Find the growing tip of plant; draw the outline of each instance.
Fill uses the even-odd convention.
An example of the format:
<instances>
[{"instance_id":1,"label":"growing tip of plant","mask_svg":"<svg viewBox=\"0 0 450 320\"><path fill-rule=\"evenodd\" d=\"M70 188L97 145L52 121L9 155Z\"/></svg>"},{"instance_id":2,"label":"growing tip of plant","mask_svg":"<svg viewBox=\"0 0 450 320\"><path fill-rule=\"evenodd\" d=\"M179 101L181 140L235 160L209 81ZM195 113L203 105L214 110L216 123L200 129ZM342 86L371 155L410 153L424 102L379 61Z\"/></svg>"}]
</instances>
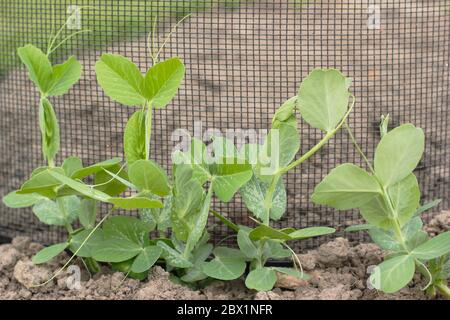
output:
<instances>
[{"instance_id":1,"label":"growing tip of plant","mask_svg":"<svg viewBox=\"0 0 450 320\"><path fill-rule=\"evenodd\" d=\"M386 116L384 115L381 116L380 125L379 124L380 135L382 139L386 133L387 135L389 122L390 118L390 116L388 113Z\"/></svg>"}]
</instances>

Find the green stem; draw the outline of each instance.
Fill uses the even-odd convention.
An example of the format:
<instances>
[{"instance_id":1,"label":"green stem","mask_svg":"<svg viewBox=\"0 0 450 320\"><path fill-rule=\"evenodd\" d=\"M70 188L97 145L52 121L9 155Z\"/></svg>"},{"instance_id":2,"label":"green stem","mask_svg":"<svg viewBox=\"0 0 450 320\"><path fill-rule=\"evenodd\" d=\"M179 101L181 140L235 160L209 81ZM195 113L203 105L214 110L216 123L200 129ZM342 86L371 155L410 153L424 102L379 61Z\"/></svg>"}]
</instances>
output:
<instances>
[{"instance_id":1,"label":"green stem","mask_svg":"<svg viewBox=\"0 0 450 320\"><path fill-rule=\"evenodd\" d=\"M277 185L280 178L280 174L276 174L272 179L272 180L268 189L265 196L264 201L265 215L263 219L263 224L268 226L270 221L270 211L272 207L273 195L275 191Z\"/></svg>"},{"instance_id":2,"label":"green stem","mask_svg":"<svg viewBox=\"0 0 450 320\"><path fill-rule=\"evenodd\" d=\"M146 155L146 159L149 160L150 158L150 146L152 130L152 114L153 112L152 107L152 103L151 101L147 103L146 119L145 126L146 137L145 135L146 150L145 148Z\"/></svg>"},{"instance_id":3,"label":"green stem","mask_svg":"<svg viewBox=\"0 0 450 320\"><path fill-rule=\"evenodd\" d=\"M434 285L442 296L443 296L447 299L450 299L450 290L448 286L445 281L446 280L440 280Z\"/></svg>"},{"instance_id":4,"label":"green stem","mask_svg":"<svg viewBox=\"0 0 450 320\"><path fill-rule=\"evenodd\" d=\"M329 132L327 132L325 136L311 149L303 155L298 159L286 167L281 169L278 173L281 175L285 173L299 165L307 160L312 156L326 144L339 130L346 122L346 120L351 112L355 103L356 99L353 94L352 97L353 99L350 107L345 115L341 121L335 129Z\"/></svg>"},{"instance_id":5,"label":"green stem","mask_svg":"<svg viewBox=\"0 0 450 320\"><path fill-rule=\"evenodd\" d=\"M357 142L347 122L346 121L344 125L348 133L351 140L357 151L363 159L372 173L375 174L373 167L363 151Z\"/></svg>"}]
</instances>

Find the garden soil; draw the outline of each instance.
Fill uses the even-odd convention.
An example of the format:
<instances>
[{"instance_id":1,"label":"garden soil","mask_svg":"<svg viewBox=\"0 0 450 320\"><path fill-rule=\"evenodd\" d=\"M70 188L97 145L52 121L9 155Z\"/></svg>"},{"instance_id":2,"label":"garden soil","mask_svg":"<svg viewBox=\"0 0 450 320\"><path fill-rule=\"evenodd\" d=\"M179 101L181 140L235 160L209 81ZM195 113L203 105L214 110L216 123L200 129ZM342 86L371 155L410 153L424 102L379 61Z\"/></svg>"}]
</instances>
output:
<instances>
[{"instance_id":1,"label":"garden soil","mask_svg":"<svg viewBox=\"0 0 450 320\"><path fill-rule=\"evenodd\" d=\"M376 2L383 8L382 29L367 29L367 8L372 1L314 1L314 5L291 8L288 0L279 0L274 10L272 1L248 1L238 10L215 8L210 12L195 14L182 24L164 52L165 57L176 55L183 59L187 67L186 77L177 97L166 109L155 111L152 156L170 170L169 158L174 145L170 135L176 128L185 128L192 134L194 121L202 121L204 128L264 129L269 127L272 114L283 101L295 95L300 81L315 67L335 67L353 79L352 90L358 99L349 121L363 147L371 157L379 136L377 130L379 115L390 112L393 125L409 122L424 128L427 138L425 155L417 171L424 200L443 198L447 207L449 199L449 159L447 154L450 131L444 124L448 115L448 59L434 49L447 40L445 33L448 17L438 13L444 8L440 1ZM143 70L150 65L146 37L126 42L120 41L101 50L77 54L84 67L83 79L65 96L53 100L60 121L62 138L61 158L73 155L79 155L88 163L121 155L123 130L127 120L136 109L117 105L104 96L95 79L94 65L102 52L120 53L134 60ZM8 183L0 185L0 194L4 194L19 186L29 175L32 168L41 164L40 141L37 124L37 97L24 69L11 71L0 83L2 150L0 154L0 178ZM301 227L317 225L331 225L339 229L358 222L358 212L341 213L311 205L309 199L313 188L335 165L349 161L361 163L345 133L340 131L336 138L300 168L289 174L286 181L288 196L288 213L277 226ZM43 241L57 238L60 230L43 227L28 210L2 212L0 226L12 228L7 235L27 234ZM251 224L238 196L235 202L216 207L238 224ZM314 145L322 136L302 122L300 128L303 152ZM226 236L224 227L213 229L218 240ZM161 33L161 38L175 21L168 21Z\"/></svg>"},{"instance_id":2,"label":"garden soil","mask_svg":"<svg viewBox=\"0 0 450 320\"><path fill-rule=\"evenodd\" d=\"M317 249L299 255L304 268L312 277L309 281L300 280L279 274L276 288L272 291L259 293L246 289L242 280L227 282L217 281L202 289L192 290L171 281L167 272L160 266L153 267L147 280L141 282L133 279L125 279L122 273L114 273L105 266L102 273L91 278L83 270L80 286L70 290L68 288L70 274L64 272L53 281L42 287L35 288L31 286L45 281L68 260L68 255L63 255L46 264L38 266L33 265L29 258L43 247L25 237L16 237L11 244L0 245L0 299L106 299L110 300L129 299L154 300L159 299L172 299L176 300L189 299L245 299L284 300L315 299L325 300L334 299L344 300L357 299L429 299L421 289L425 284L417 275L409 286L395 294L387 295L367 288L368 268L382 262L382 252L375 244L365 244L351 245L345 238L338 238L322 245ZM426 230L432 235L450 230L450 211L439 214L426 226Z\"/></svg>"}]
</instances>

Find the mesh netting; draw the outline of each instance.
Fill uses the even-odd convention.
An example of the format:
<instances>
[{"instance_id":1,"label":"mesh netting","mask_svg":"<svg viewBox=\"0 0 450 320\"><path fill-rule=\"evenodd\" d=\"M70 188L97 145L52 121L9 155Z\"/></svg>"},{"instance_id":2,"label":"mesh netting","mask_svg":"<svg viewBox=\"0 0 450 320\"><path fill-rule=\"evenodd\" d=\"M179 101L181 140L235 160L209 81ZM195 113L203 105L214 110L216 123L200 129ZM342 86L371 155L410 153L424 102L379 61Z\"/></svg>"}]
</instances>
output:
<instances>
[{"instance_id":1,"label":"mesh netting","mask_svg":"<svg viewBox=\"0 0 450 320\"><path fill-rule=\"evenodd\" d=\"M120 53L132 59L143 69L151 66L147 37L156 16L161 41L176 21L188 13L192 13L173 36L163 53L163 58L178 55L186 64L186 77L177 97L167 108L156 112L153 131L152 158L170 170L170 154L175 143L170 138L176 128L183 128L193 133L195 122L201 122L203 128L260 129L268 128L274 111L282 102L295 95L299 83L314 67L331 67L340 69L346 76L353 78L351 90L357 98L355 109L349 120L357 138L370 157L379 138L378 125L380 115L389 113L394 126L409 121L425 129L427 139L425 155L416 172L421 185L423 201L439 198L444 199L439 209L450 207L449 112L449 22L450 6L448 1L416 0L355 0L333 1L327 0L193 1L183 0L145 1L75 1L8 0L0 2L0 153L1 195L19 187L34 168L42 164L37 116L38 97L24 69L20 67L15 51L18 46L30 42L44 48L53 25L62 25L74 6L89 5L72 27L92 29L91 33L77 36L59 49L53 61L75 54L85 67L82 79L66 96L53 100L60 123L62 145L59 160L71 155L80 156L86 165L123 154L122 134L127 120L135 109L116 104L104 95L95 80L94 64L102 52ZM309 199L314 186L336 165L348 161L364 166L345 133L341 132L330 143L311 159L286 177L288 197L288 212L275 226L296 228L318 225L328 225L340 228L359 222L359 213L351 211L344 213L311 204ZM5 236L27 235L42 243L54 243L62 237L62 230L42 225L29 210L12 210L0 205L0 235ZM238 224L253 224L239 198L227 205L215 203L214 207ZM306 151L321 139L321 133L300 122L302 150ZM211 219L210 229L216 242L230 234L227 228ZM318 245L319 239L303 242L303 246Z\"/></svg>"}]
</instances>

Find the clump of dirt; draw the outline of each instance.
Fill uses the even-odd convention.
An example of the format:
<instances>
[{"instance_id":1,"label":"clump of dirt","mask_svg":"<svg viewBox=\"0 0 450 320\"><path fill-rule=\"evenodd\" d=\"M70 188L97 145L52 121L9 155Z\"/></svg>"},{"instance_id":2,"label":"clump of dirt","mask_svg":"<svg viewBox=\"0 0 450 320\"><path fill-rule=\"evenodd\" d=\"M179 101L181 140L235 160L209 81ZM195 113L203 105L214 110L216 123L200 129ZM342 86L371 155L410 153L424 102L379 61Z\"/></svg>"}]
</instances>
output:
<instances>
[{"instance_id":1,"label":"clump of dirt","mask_svg":"<svg viewBox=\"0 0 450 320\"><path fill-rule=\"evenodd\" d=\"M245 288L242 279L229 282L216 281L202 289L194 290L171 281L170 276L161 266L154 267L145 281L140 281L124 277L122 273L114 272L107 267L103 267L103 272L92 277L82 268L82 264L76 262L75 267L61 274L44 286L35 286L48 280L54 272L60 268L69 257L65 254L59 256L48 263L36 266L31 262L31 258L42 246L25 237L17 237L10 244L0 245L0 299L106 299L110 300L129 299L173 299L177 300L194 299L246 300L250 299L291 300L313 299L318 300L336 299L340 300L369 299L429 299L421 289L425 283L418 274L409 286L394 294L387 295L367 287L367 280L370 267L379 264L382 260L383 252L374 244L367 243L355 245L341 237L322 245L318 248L299 255L304 269L312 278L307 281L299 281L280 274L275 288L269 292L256 292ZM449 218L450 212L444 212L435 217L425 229L440 232L450 230ZM80 274L73 273L74 268Z\"/></svg>"}]
</instances>

